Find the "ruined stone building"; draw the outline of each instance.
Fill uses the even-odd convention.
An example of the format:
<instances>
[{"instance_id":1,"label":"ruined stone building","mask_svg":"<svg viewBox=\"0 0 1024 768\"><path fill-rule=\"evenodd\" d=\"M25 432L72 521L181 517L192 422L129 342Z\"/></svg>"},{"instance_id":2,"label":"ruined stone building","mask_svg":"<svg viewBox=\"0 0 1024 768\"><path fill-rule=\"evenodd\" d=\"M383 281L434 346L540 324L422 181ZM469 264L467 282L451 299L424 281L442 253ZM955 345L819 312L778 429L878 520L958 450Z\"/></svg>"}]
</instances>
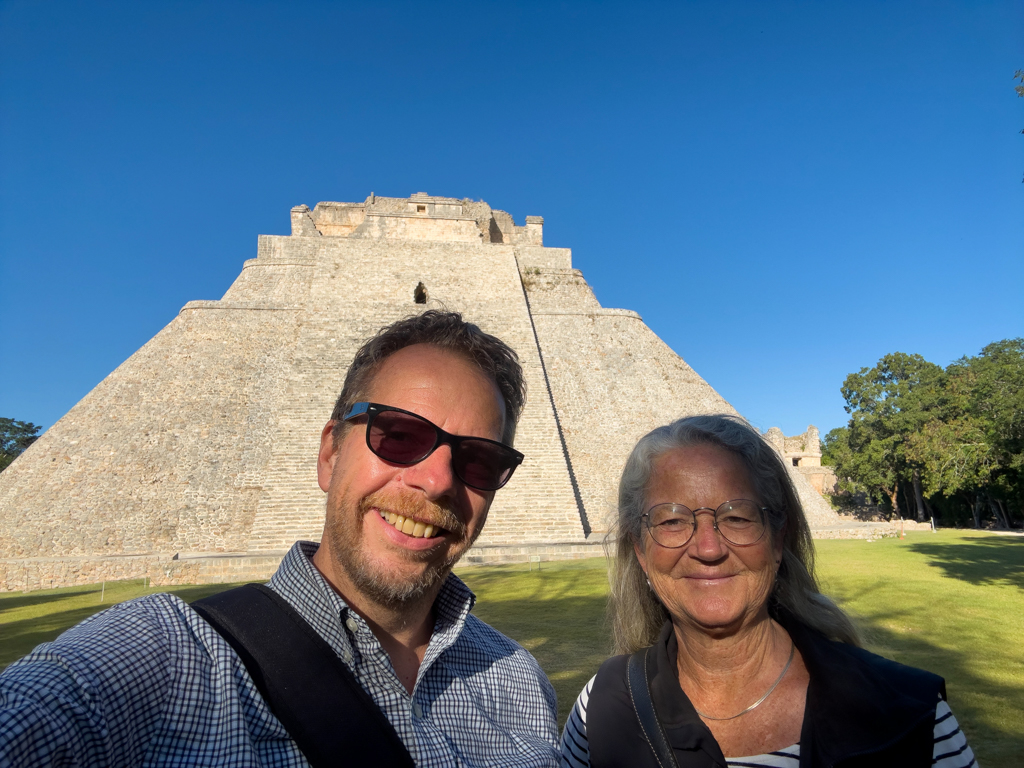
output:
<instances>
[{"instance_id":1,"label":"ruined stone building","mask_svg":"<svg viewBox=\"0 0 1024 768\"><path fill-rule=\"evenodd\" d=\"M785 436L778 427L772 427L765 433L765 437L782 457L785 462L806 478L811 485L818 493L833 494L836 490L837 478L832 467L822 466L822 454L819 430L811 424L805 432L794 436Z\"/></svg>"},{"instance_id":2,"label":"ruined stone building","mask_svg":"<svg viewBox=\"0 0 1024 768\"><path fill-rule=\"evenodd\" d=\"M315 474L319 436L358 344L389 322L430 307L452 308L514 346L524 366L530 392L515 444L527 457L510 484L496 495L485 531L466 559L477 562L582 556L597 553L613 512L618 477L629 449L644 432L683 415L735 411L726 401L648 328L633 310L603 308L571 260L570 249L543 246L543 219L527 216L524 227L485 203L416 194L407 199L371 196L361 203L328 202L291 209L291 236L259 236L257 251L220 301L191 301L157 335L108 376L0 475L0 589L34 588L150 575L157 584L267 577L295 539L320 539L325 504ZM831 526L836 516L801 474L793 476L814 525Z\"/></svg>"}]
</instances>

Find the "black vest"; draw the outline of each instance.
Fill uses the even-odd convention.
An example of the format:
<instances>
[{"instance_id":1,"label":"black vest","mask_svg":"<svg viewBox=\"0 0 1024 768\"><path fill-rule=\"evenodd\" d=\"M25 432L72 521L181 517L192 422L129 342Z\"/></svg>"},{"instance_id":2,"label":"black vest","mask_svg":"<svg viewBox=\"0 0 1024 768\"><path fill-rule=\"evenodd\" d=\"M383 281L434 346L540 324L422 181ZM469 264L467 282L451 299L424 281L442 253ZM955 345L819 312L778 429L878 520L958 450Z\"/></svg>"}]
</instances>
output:
<instances>
[{"instance_id":1,"label":"black vest","mask_svg":"<svg viewBox=\"0 0 1024 768\"><path fill-rule=\"evenodd\" d=\"M893 662L854 646L832 641L794 621L781 620L800 651L810 675L801 737L800 768L834 766L845 768L929 767L932 763L934 716L939 697L945 698L944 680L934 674ZM599 670L588 702L587 727L591 768L658 768L658 763L639 726L626 684L627 655L609 658ZM676 669L677 642L670 622L666 624L649 658L647 676L655 709L680 768L725 768L726 761L718 744L681 689Z\"/></svg>"}]
</instances>

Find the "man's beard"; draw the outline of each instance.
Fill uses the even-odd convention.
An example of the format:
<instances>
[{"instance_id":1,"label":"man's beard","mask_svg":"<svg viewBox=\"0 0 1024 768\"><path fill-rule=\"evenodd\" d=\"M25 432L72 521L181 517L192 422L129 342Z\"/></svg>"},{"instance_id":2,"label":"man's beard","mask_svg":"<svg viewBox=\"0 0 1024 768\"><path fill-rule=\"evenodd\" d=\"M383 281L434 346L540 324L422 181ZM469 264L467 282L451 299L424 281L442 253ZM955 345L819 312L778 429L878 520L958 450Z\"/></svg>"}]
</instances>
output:
<instances>
[{"instance_id":1,"label":"man's beard","mask_svg":"<svg viewBox=\"0 0 1024 768\"><path fill-rule=\"evenodd\" d=\"M380 605L394 609L419 601L442 583L479 533L479 528L468 542L466 526L448 505L432 502L415 493L386 493L382 490L361 499L357 506L354 530L349 527L353 512L347 509L347 499L341 499L340 509L332 510L336 523L330 527L331 552L355 587L367 597ZM446 558L439 562L429 562L423 572L412 579L392 571L383 563L378 562L366 551L362 540L363 520L367 514L377 514L375 508L409 517L443 528L456 538L455 546L450 546ZM408 552L409 558L415 560L416 552Z\"/></svg>"}]
</instances>

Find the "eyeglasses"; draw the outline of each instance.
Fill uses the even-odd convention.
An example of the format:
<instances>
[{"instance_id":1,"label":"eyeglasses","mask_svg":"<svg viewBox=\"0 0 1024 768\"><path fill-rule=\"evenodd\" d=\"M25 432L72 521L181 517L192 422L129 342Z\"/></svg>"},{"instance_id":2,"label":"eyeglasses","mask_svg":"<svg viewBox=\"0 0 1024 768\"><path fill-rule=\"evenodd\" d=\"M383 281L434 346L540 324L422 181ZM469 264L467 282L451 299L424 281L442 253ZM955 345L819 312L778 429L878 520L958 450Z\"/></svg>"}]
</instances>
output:
<instances>
[{"instance_id":1,"label":"eyeglasses","mask_svg":"<svg viewBox=\"0 0 1024 768\"><path fill-rule=\"evenodd\" d=\"M751 546L762 538L766 530L765 515L769 510L749 500L739 499L724 502L715 510L703 507L693 511L681 504L667 503L655 505L642 517L654 541L667 548L678 548L688 544L696 529L697 512L712 513L714 528L725 541L736 546Z\"/></svg>"},{"instance_id":2,"label":"eyeglasses","mask_svg":"<svg viewBox=\"0 0 1024 768\"><path fill-rule=\"evenodd\" d=\"M471 488L484 491L494 491L505 485L524 458L523 454L499 442L483 438L452 435L417 414L394 407L368 402L358 402L350 407L343 420L347 422L363 415L367 416L366 442L369 449L377 456L390 463L410 465L423 461L442 444L450 445L452 453L452 468L457 478Z\"/></svg>"}]
</instances>

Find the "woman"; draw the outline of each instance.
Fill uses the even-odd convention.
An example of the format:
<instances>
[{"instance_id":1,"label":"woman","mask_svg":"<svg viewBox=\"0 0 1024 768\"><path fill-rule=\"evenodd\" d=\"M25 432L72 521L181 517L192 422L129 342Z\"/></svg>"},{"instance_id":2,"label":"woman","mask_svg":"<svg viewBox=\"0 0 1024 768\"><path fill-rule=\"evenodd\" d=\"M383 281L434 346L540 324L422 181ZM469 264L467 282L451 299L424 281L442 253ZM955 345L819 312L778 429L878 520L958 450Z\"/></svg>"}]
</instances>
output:
<instances>
[{"instance_id":1,"label":"woman","mask_svg":"<svg viewBox=\"0 0 1024 768\"><path fill-rule=\"evenodd\" d=\"M843 612L819 592L813 573L813 548L809 528L782 459L755 431L739 419L726 416L699 416L680 420L642 437L627 461L619 488L619 513L611 608L616 657L607 660L581 694L567 722L562 741L562 766L604 768L611 766L873 766L970 766L975 758L948 707L941 677L892 662L861 649L856 628Z\"/></svg>"}]
</instances>

